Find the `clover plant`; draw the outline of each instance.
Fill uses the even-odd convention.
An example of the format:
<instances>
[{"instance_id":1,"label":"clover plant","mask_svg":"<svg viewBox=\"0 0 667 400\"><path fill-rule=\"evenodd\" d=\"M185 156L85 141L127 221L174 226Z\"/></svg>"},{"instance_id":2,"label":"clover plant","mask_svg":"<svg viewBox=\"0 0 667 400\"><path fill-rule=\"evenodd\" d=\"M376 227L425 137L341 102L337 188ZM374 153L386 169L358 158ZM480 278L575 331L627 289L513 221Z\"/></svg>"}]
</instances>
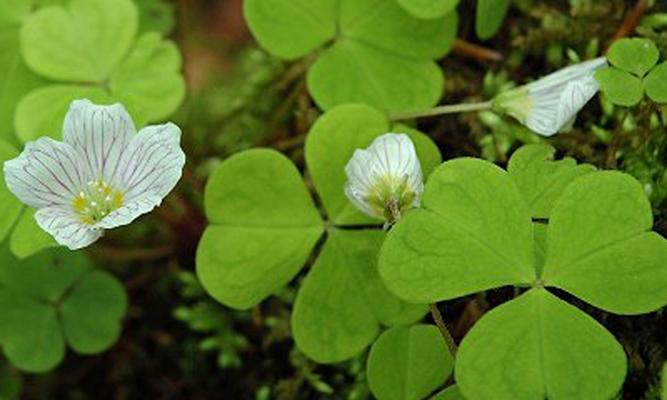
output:
<instances>
[{"instance_id":1,"label":"clover plant","mask_svg":"<svg viewBox=\"0 0 667 400\"><path fill-rule=\"evenodd\" d=\"M205 201L206 212L211 224L206 230L200 243L197 256L197 275L211 295L224 304L239 309L252 307L294 278L312 256L313 250L319 242L323 243L298 293L292 317L293 332L297 345L310 357L321 362L341 361L357 354L375 339L381 324L389 326L417 321L426 312L424 305L409 305L397 299L384 288L376 269L376 257L384 238L380 222L367 217L350 204L343 191L346 178L344 167L355 149L367 146L373 139L389 130L407 133L415 143L425 175L441 161L438 149L425 135L406 127L393 126L382 113L365 105L342 105L327 112L315 123L308 135L305 147L307 172L323 206L324 218L320 213L294 164L278 152L267 149L254 149L236 154L221 164L213 174L206 188Z\"/></svg>"},{"instance_id":2,"label":"clover plant","mask_svg":"<svg viewBox=\"0 0 667 400\"><path fill-rule=\"evenodd\" d=\"M276 56L291 60L306 57L308 90L317 104L325 110L344 103L362 102L384 111L404 111L417 110L435 105L442 95L444 84L443 74L433 60L444 56L452 46L457 30L457 15L450 1L441 1L429 11L429 15L442 15L432 19L421 19L409 13L404 7L413 11L425 2L403 0L399 3L395 0L380 1L370 0L296 0L287 2L279 0L246 0L244 4L245 18L255 38L262 47Z\"/></svg>"},{"instance_id":3,"label":"clover plant","mask_svg":"<svg viewBox=\"0 0 667 400\"><path fill-rule=\"evenodd\" d=\"M623 348L603 326L568 301L575 297L609 312L625 315L636 315L656 310L667 304L667 277L664 262L667 257L667 241L651 230L653 221L650 205L640 184L628 174L612 171L595 171L587 165L578 166L571 160L552 161L548 159L554 150L539 144L520 149L510 161L508 172L483 160L467 158L449 160L434 170L426 184L422 207L409 213L391 230L380 252L379 272L388 289L405 301L419 303L447 300L502 286L516 286L522 291L517 297L492 310L474 325L461 344L456 357L455 375L458 386L466 399L524 399L567 398L610 399L620 390L626 372L627 363Z\"/></svg>"},{"instance_id":4,"label":"clover plant","mask_svg":"<svg viewBox=\"0 0 667 400\"><path fill-rule=\"evenodd\" d=\"M667 63L664 62L656 66L660 56L658 49L652 40L644 38L629 38L617 41L610 48L607 54L607 58L611 66L597 72L596 77L602 90L612 103L622 106L633 106L637 104L643 99L645 94L652 100L658 103L667 103Z\"/></svg>"},{"instance_id":5,"label":"clover plant","mask_svg":"<svg viewBox=\"0 0 667 400\"><path fill-rule=\"evenodd\" d=\"M510 4L510 0L477 0L476 11L475 30L478 37L483 40L491 38L500 28L504 18L508 11Z\"/></svg>"},{"instance_id":6,"label":"clover plant","mask_svg":"<svg viewBox=\"0 0 667 400\"><path fill-rule=\"evenodd\" d=\"M126 295L122 285L108 273L93 269L87 258L82 254L60 249L47 250L21 261L12 255L6 245L0 248L0 307L3 311L3 317L0 321L0 346L10 362L19 369L30 372L44 372L52 369L63 360L66 345L76 352L82 354L96 354L109 348L118 338L127 305Z\"/></svg>"}]
</instances>

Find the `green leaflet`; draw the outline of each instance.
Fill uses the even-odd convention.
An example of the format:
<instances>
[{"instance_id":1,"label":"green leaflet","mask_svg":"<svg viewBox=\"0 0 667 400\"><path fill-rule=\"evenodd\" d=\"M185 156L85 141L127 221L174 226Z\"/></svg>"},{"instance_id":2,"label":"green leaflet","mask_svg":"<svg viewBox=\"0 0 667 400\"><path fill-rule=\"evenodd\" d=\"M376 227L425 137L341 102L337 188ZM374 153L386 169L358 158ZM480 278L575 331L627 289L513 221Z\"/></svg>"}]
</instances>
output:
<instances>
[{"instance_id":1,"label":"green leaflet","mask_svg":"<svg viewBox=\"0 0 667 400\"><path fill-rule=\"evenodd\" d=\"M207 215L212 224L206 231L200 243L197 258L197 273L207 291L225 305L242 309L252 307L292 279L305 263L323 230L323 224L298 172L289 159L273 150L258 149L239 153L225 161L215 172L207 185L205 201Z\"/></svg>"},{"instance_id":2,"label":"green leaflet","mask_svg":"<svg viewBox=\"0 0 667 400\"><path fill-rule=\"evenodd\" d=\"M656 233L650 231L653 224L651 208L641 185L631 176L618 172L598 172L580 178L567 187L554 208L547 233L547 252L543 278L546 284L564 289L598 307L619 314L638 314L650 312L664 305L667 301L667 273L664 268L667 257L667 241Z\"/></svg>"},{"instance_id":3,"label":"green leaflet","mask_svg":"<svg viewBox=\"0 0 667 400\"><path fill-rule=\"evenodd\" d=\"M609 49L606 56L610 63L615 67L621 70L628 72L641 78L657 63L659 56L659 51L655 44L650 39L640 38L624 38L615 42Z\"/></svg>"},{"instance_id":4,"label":"green leaflet","mask_svg":"<svg viewBox=\"0 0 667 400\"><path fill-rule=\"evenodd\" d=\"M447 348L437 328L431 325L414 325L412 326L400 326L389 329L380 336L371 349L367 363L367 377L369 385L375 397L381 400L421 400L442 384L453 371L454 361Z\"/></svg>"},{"instance_id":5,"label":"green leaflet","mask_svg":"<svg viewBox=\"0 0 667 400\"><path fill-rule=\"evenodd\" d=\"M6 312L0 323L0 345L8 359L18 368L30 372L46 372L59 364L64 356L66 343L76 351L83 354L93 354L104 350L115 342L121 329L120 321L125 312L127 300L123 287L115 278L105 272L91 270L89 262L83 254L57 250L46 251L22 261L15 259L5 246L0 251L0 306Z\"/></svg>"},{"instance_id":6,"label":"green leaflet","mask_svg":"<svg viewBox=\"0 0 667 400\"><path fill-rule=\"evenodd\" d=\"M644 90L641 79L624 71L613 67L610 67L599 70L595 73L595 77L600 85L601 90L609 99L612 103L623 106L633 106L639 103L644 98Z\"/></svg>"},{"instance_id":7,"label":"green leaflet","mask_svg":"<svg viewBox=\"0 0 667 400\"><path fill-rule=\"evenodd\" d=\"M432 60L443 56L452 47L457 27L457 16L455 12L444 13L438 18L425 20L412 16L394 1L354 0L279 1L275 0L249 0L244 3L244 12L251 31L261 46L277 56L288 59L296 59L312 53L317 55L317 60L308 73L308 88L318 105L326 110L343 103L364 102L385 111L404 111L425 108L436 104L442 94L443 82L442 74Z\"/></svg>"},{"instance_id":8,"label":"green leaflet","mask_svg":"<svg viewBox=\"0 0 667 400\"><path fill-rule=\"evenodd\" d=\"M439 151L428 137L417 131L400 125L392 126L383 114L365 105L344 105L325 113L309 133L306 145L306 161L310 175L328 216L326 240L318 257L298 293L292 322L296 343L307 356L322 362L336 362L355 356L371 343L379 331L380 326L410 323L422 317L426 310L424 306L404 303L388 292L381 282L377 271L376 256L384 235L379 229L380 221L367 218L351 206L344 194L345 176L344 168L355 149L366 147L378 136L389 131L409 134L415 144L425 176L442 160ZM290 281L310 258L312 250L324 231L325 224L314 205L298 171L286 157L273 150L255 149L234 155L221 164L209 180L205 197L206 213L211 222L200 243L197 254L197 274L206 290L219 301L231 307L244 309L254 306ZM352 224L377 225L376 229L346 230L340 228Z\"/></svg>"},{"instance_id":9,"label":"green leaflet","mask_svg":"<svg viewBox=\"0 0 667 400\"><path fill-rule=\"evenodd\" d=\"M327 240L318 258L299 290L292 315L293 336L299 348L311 358L322 363L340 362L359 353L372 342L379 332L380 324L391 325L411 323L421 318L426 312L425 305L410 305L402 302L388 292L381 281L377 271L377 254L384 238L384 232L377 230L363 230L347 231L334 229L329 231Z\"/></svg>"},{"instance_id":10,"label":"green leaflet","mask_svg":"<svg viewBox=\"0 0 667 400\"><path fill-rule=\"evenodd\" d=\"M594 166L587 164L577 165L576 161L570 158L554 161L555 148L549 145L536 144L523 146L515 152L509 160L508 171L521 192L528 207L532 218L549 218L554 203L568 184L578 177L589 173L595 170Z\"/></svg>"},{"instance_id":11,"label":"green leaflet","mask_svg":"<svg viewBox=\"0 0 667 400\"><path fill-rule=\"evenodd\" d=\"M329 219L336 224L343 226L352 225L379 224L379 222L363 214L348 201L343 189L347 178L344 169L355 149L367 147L376 137L388 132L405 133L411 137L421 162L424 177L428 177L430 173L441 161L440 152L430 139L418 131L399 125L392 127L384 115L371 107L359 104L351 104L337 107L324 114L312 127L307 137L305 147L307 167L314 185L321 198Z\"/></svg>"},{"instance_id":12,"label":"green leaflet","mask_svg":"<svg viewBox=\"0 0 667 400\"><path fill-rule=\"evenodd\" d=\"M477 36L481 39L484 40L491 38L500 28L510 5L510 0L477 0L475 28Z\"/></svg>"},{"instance_id":13,"label":"green leaflet","mask_svg":"<svg viewBox=\"0 0 667 400\"><path fill-rule=\"evenodd\" d=\"M422 201L422 208L410 212L394 227L386 240L380 255L380 273L389 289L403 299L413 302L433 302L453 298L503 285L529 283L534 279L534 258L531 219L518 189L507 173L489 162L468 158L462 158L445 162L433 172L427 183Z\"/></svg>"},{"instance_id":14,"label":"green leaflet","mask_svg":"<svg viewBox=\"0 0 667 400\"><path fill-rule=\"evenodd\" d=\"M424 19L432 19L439 18L453 11L458 4L460 0L397 0L399 4L408 12L416 17Z\"/></svg>"},{"instance_id":15,"label":"green leaflet","mask_svg":"<svg viewBox=\"0 0 667 400\"><path fill-rule=\"evenodd\" d=\"M465 400L459 389L457 385L452 385L443 391L435 395L431 400Z\"/></svg>"},{"instance_id":16,"label":"green leaflet","mask_svg":"<svg viewBox=\"0 0 667 400\"><path fill-rule=\"evenodd\" d=\"M646 93L653 101L660 103L667 103L667 62L663 62L657 66L644 78L643 82Z\"/></svg>"},{"instance_id":17,"label":"green leaflet","mask_svg":"<svg viewBox=\"0 0 667 400\"><path fill-rule=\"evenodd\" d=\"M474 400L479 399L517 400L528 399L570 399L607 400L613 398L620 389L625 375L626 363L624 351L611 334L589 316L542 289L532 289L519 297L492 310L474 325L461 344L458 352L455 375L459 387L466 399Z\"/></svg>"},{"instance_id":18,"label":"green leaflet","mask_svg":"<svg viewBox=\"0 0 667 400\"><path fill-rule=\"evenodd\" d=\"M139 126L166 118L180 105L185 93L184 81L180 73L181 58L174 44L164 40L156 33L146 33L137 38L138 28L138 13L136 5L130 0L71 0L65 6L55 5L42 8L27 17L21 30L21 45L22 53L29 67L40 75L56 82L33 91L19 101L14 117L14 122L19 138L24 142L46 135L59 139L63 118L70 101L77 98L86 98L99 103L123 102Z\"/></svg>"}]
</instances>

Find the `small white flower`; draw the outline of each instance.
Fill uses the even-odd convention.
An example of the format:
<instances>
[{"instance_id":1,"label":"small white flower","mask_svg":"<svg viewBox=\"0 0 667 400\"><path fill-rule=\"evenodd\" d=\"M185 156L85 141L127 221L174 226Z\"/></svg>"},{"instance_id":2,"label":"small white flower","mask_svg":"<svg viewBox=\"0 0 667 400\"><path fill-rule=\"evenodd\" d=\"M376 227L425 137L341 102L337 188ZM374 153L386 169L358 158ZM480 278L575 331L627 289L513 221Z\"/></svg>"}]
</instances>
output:
<instances>
[{"instance_id":1,"label":"small white flower","mask_svg":"<svg viewBox=\"0 0 667 400\"><path fill-rule=\"evenodd\" d=\"M63 142L44 137L27 144L19 157L4 163L5 184L22 202L37 209L35 217L39 226L54 237L58 243L74 250L88 246L101 237L104 230L128 224L141 215L152 211L174 187L180 178L186 157L180 147L180 129L172 123L146 127L137 134L132 119L122 105L98 106L87 100L77 100L72 103L64 121Z\"/></svg>"},{"instance_id":2,"label":"small white flower","mask_svg":"<svg viewBox=\"0 0 667 400\"><path fill-rule=\"evenodd\" d=\"M499 95L493 100L495 109L511 115L537 133L544 136L551 136L558 132L567 124L574 121L576 115L583 107L599 90L599 85L594 77L595 71L608 65L606 58L601 57L592 60L569 66L531 83Z\"/></svg>"},{"instance_id":3,"label":"small white flower","mask_svg":"<svg viewBox=\"0 0 667 400\"><path fill-rule=\"evenodd\" d=\"M387 133L375 139L366 150L357 149L345 168L348 180L345 189L346 195L355 206L370 216L394 222L406 211L413 207L419 206L423 188L423 181L420 163L413 144L406 134Z\"/></svg>"}]
</instances>

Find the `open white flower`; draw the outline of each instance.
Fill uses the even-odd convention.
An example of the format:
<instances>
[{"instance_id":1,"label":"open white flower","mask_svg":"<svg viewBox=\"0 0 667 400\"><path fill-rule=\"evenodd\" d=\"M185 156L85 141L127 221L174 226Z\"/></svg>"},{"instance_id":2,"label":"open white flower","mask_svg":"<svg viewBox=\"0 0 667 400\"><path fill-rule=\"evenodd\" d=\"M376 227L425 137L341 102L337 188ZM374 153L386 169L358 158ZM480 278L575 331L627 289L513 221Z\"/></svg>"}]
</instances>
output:
<instances>
[{"instance_id":1,"label":"open white flower","mask_svg":"<svg viewBox=\"0 0 667 400\"><path fill-rule=\"evenodd\" d=\"M569 66L531 83L498 95L493 101L494 109L511 115L537 133L544 136L551 136L558 132L569 123L574 121L576 115L583 107L599 90L599 85L594 77L595 71L608 65L606 58L601 57L592 60Z\"/></svg>"},{"instance_id":2,"label":"open white flower","mask_svg":"<svg viewBox=\"0 0 667 400\"><path fill-rule=\"evenodd\" d=\"M345 193L352 203L365 213L373 217L384 219L388 221L396 221L406 211L419 205L423 189L423 181L420 163L413 144L406 134L387 133L375 139L366 150L357 149L345 168L348 180L345 189Z\"/></svg>"},{"instance_id":3,"label":"open white flower","mask_svg":"<svg viewBox=\"0 0 667 400\"><path fill-rule=\"evenodd\" d=\"M146 127L137 134L132 119L122 105L98 106L87 100L77 100L72 103L64 121L63 142L44 137L27 144L20 156L4 163L5 182L8 188L24 203L37 209L35 217L39 226L54 237L58 243L74 250L88 246L101 237L104 230L128 224L141 215L152 211L174 187L180 178L186 157L180 147L180 129L172 123Z\"/></svg>"}]
</instances>

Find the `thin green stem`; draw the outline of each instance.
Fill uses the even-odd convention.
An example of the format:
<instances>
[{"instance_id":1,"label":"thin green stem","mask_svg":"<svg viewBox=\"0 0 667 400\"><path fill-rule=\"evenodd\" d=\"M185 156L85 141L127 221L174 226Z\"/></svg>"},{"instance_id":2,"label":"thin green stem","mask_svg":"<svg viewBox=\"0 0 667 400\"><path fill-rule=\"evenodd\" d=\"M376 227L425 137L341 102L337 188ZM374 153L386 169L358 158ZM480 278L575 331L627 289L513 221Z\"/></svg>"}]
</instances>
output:
<instances>
[{"instance_id":1,"label":"thin green stem","mask_svg":"<svg viewBox=\"0 0 667 400\"><path fill-rule=\"evenodd\" d=\"M465 103L446 105L436 107L426 110L414 112L402 113L397 113L390 116L391 121L404 120L436 116L446 114L478 111L491 109L493 105L491 101L485 101L487 102Z\"/></svg>"},{"instance_id":2,"label":"thin green stem","mask_svg":"<svg viewBox=\"0 0 667 400\"><path fill-rule=\"evenodd\" d=\"M458 349L453 337L449 331L439 310L435 303L431 303L429 306L432 317L434 320L449 349L450 352L454 357Z\"/></svg>"}]
</instances>

